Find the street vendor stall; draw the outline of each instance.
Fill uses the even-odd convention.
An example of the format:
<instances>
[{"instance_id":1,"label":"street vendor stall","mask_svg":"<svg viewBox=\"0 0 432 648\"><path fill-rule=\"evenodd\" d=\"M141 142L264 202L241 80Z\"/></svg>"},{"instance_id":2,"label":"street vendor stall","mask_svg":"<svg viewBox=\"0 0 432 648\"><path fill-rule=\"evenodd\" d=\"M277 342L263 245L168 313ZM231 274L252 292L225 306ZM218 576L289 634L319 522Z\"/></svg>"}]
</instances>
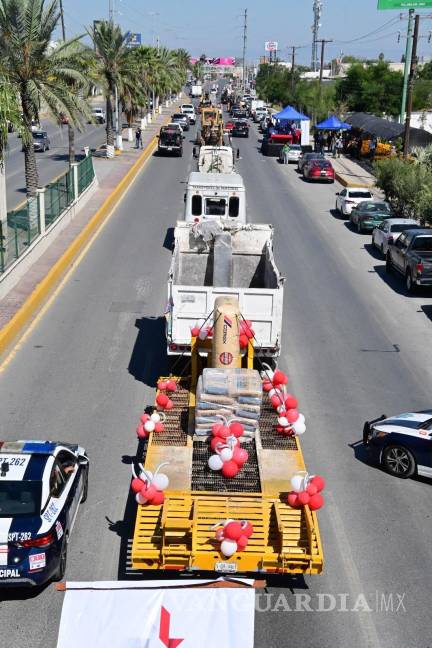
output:
<instances>
[{"instance_id":1,"label":"street vendor stall","mask_svg":"<svg viewBox=\"0 0 432 648\"><path fill-rule=\"evenodd\" d=\"M277 157L282 147L287 143L299 143L303 146L308 146L310 141L309 130L310 118L297 111L293 106L286 106L283 110L273 115L274 127L270 128L263 140L261 150L264 155Z\"/></svg>"}]
</instances>

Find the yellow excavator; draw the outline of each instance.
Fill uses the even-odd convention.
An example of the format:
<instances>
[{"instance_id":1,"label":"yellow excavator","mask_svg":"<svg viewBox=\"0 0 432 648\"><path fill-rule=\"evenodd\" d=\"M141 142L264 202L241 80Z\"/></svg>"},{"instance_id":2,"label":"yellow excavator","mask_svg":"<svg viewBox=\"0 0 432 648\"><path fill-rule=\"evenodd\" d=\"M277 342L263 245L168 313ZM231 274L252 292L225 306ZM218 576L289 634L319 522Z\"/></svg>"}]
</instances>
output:
<instances>
[{"instance_id":1,"label":"yellow excavator","mask_svg":"<svg viewBox=\"0 0 432 648\"><path fill-rule=\"evenodd\" d=\"M276 416L268 394L262 391L262 376L254 367L254 340L250 338L246 348L240 351L239 340L242 319L237 298L230 294L215 298L214 309L207 321L213 321L211 338L202 335L205 325L192 331L191 356L186 375L162 377L158 381L175 380L176 388L170 396L173 406L165 412L164 431L150 433L138 458L145 472L154 474L158 466L165 464L164 470L170 481L161 505L138 504L131 554L131 569L138 574L146 570L175 570L183 573L300 574L318 574L323 569L323 554L316 512L305 506L293 509L287 502L287 494L291 489L291 476L306 469L298 437L281 435L276 429ZM209 387L213 375L217 377L216 386L221 388L220 394L234 394L235 386L241 383L243 398L251 385L259 385L259 406L253 434L240 439L248 454L248 460L238 474L231 478L209 468L209 461L212 451L208 437L202 434L202 407L216 407L204 402L204 393ZM224 520L248 521L254 528L246 548L228 557L222 553L213 529ZM222 409L227 401L217 395L209 398L220 400ZM223 391L226 384L232 385L227 392Z\"/></svg>"}]
</instances>

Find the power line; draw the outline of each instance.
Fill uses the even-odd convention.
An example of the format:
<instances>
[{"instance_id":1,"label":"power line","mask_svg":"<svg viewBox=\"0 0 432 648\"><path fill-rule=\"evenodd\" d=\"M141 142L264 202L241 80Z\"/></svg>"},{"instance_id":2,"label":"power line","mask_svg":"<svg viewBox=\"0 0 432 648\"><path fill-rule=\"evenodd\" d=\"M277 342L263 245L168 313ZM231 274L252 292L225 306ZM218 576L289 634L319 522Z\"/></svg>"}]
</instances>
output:
<instances>
[{"instance_id":1,"label":"power line","mask_svg":"<svg viewBox=\"0 0 432 648\"><path fill-rule=\"evenodd\" d=\"M392 18L392 19L388 21L379 27L374 30L363 35L350 40L335 40L336 43L347 44L348 44L362 40L379 32L383 29L391 25L391 24L395 24L399 22L399 18Z\"/></svg>"}]
</instances>

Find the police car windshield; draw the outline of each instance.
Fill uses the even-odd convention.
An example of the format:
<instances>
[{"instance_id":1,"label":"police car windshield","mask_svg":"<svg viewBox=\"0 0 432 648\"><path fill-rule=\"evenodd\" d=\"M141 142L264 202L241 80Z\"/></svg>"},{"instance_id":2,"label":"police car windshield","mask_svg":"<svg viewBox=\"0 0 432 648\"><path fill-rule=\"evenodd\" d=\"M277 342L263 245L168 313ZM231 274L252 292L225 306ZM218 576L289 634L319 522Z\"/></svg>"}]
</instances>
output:
<instances>
[{"instance_id":1,"label":"police car windshield","mask_svg":"<svg viewBox=\"0 0 432 648\"><path fill-rule=\"evenodd\" d=\"M29 516L40 515L41 495L41 482L35 481L1 481L0 477L0 518L6 517Z\"/></svg>"}]
</instances>

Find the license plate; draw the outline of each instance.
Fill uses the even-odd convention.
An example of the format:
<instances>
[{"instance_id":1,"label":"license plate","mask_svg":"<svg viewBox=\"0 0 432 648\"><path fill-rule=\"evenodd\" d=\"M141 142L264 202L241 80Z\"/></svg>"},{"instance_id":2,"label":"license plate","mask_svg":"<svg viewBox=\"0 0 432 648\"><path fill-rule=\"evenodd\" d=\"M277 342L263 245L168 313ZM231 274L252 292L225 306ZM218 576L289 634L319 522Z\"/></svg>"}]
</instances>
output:
<instances>
[{"instance_id":1,"label":"license plate","mask_svg":"<svg viewBox=\"0 0 432 648\"><path fill-rule=\"evenodd\" d=\"M237 563L222 562L219 562L215 563L215 572L233 573L237 572Z\"/></svg>"},{"instance_id":2,"label":"license plate","mask_svg":"<svg viewBox=\"0 0 432 648\"><path fill-rule=\"evenodd\" d=\"M322 176L326 176L326 172L325 171L321 171L320 175Z\"/></svg>"},{"instance_id":3,"label":"license plate","mask_svg":"<svg viewBox=\"0 0 432 648\"><path fill-rule=\"evenodd\" d=\"M168 151L172 151L172 147L168 147L167 149Z\"/></svg>"}]
</instances>

